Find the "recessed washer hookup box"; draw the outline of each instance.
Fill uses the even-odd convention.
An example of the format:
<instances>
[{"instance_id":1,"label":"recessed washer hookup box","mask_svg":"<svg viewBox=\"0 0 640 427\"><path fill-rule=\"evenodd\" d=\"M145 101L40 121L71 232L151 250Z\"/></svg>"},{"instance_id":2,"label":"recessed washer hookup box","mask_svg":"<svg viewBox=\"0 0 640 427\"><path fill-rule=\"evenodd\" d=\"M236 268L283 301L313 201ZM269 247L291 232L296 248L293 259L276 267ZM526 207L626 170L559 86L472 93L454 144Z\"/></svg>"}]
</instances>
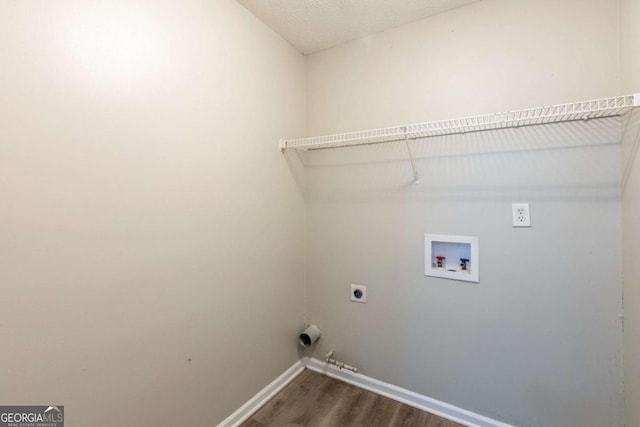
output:
<instances>
[{"instance_id":1,"label":"recessed washer hookup box","mask_svg":"<svg viewBox=\"0 0 640 427\"><path fill-rule=\"evenodd\" d=\"M435 277L479 283L479 258L478 237L474 236L442 235L443 234L425 234L425 275Z\"/></svg>"}]
</instances>

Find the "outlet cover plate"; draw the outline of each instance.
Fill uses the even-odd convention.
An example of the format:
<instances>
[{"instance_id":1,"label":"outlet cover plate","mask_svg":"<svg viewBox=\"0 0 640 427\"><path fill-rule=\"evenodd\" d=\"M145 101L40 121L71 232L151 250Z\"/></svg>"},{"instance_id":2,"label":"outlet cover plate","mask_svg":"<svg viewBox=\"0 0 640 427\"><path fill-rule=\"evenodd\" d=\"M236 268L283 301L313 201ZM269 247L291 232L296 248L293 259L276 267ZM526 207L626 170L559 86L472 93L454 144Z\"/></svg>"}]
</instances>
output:
<instances>
[{"instance_id":1,"label":"outlet cover plate","mask_svg":"<svg viewBox=\"0 0 640 427\"><path fill-rule=\"evenodd\" d=\"M366 303L366 286L361 285L351 284L351 296L350 298L352 302L365 303ZM361 291L361 295L359 299L356 295L356 291Z\"/></svg>"},{"instance_id":2,"label":"outlet cover plate","mask_svg":"<svg viewBox=\"0 0 640 427\"><path fill-rule=\"evenodd\" d=\"M531 221L529 203L512 203L512 217L513 227L531 227Z\"/></svg>"}]
</instances>

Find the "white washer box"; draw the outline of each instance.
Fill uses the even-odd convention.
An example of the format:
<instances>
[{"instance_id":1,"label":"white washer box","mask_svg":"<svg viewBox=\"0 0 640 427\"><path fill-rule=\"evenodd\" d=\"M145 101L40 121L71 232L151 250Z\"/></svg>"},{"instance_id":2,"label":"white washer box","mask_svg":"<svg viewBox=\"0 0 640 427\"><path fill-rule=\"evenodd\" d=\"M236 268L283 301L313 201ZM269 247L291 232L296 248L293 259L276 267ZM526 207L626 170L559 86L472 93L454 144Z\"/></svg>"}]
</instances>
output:
<instances>
[{"instance_id":1,"label":"white washer box","mask_svg":"<svg viewBox=\"0 0 640 427\"><path fill-rule=\"evenodd\" d=\"M429 276L479 283L479 258L478 237L474 236L442 235L443 234L425 234L425 275ZM466 264L466 270L461 267L461 259L465 259L469 260ZM445 257L440 267L438 264L438 257Z\"/></svg>"}]
</instances>

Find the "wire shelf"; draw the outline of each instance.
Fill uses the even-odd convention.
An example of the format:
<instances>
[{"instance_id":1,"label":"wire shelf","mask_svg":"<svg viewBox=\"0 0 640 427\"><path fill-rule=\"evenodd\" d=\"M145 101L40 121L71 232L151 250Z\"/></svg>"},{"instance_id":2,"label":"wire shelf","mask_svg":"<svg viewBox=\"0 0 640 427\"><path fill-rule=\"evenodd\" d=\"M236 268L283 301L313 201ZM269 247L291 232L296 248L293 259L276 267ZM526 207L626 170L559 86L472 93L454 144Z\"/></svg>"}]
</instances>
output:
<instances>
[{"instance_id":1,"label":"wire shelf","mask_svg":"<svg viewBox=\"0 0 640 427\"><path fill-rule=\"evenodd\" d=\"M545 124L617 116L623 115L635 107L640 107L640 94L615 97L511 111L492 114L399 126L307 138L285 139L280 141L280 151L291 150L302 151L363 145L412 140L447 135Z\"/></svg>"}]
</instances>

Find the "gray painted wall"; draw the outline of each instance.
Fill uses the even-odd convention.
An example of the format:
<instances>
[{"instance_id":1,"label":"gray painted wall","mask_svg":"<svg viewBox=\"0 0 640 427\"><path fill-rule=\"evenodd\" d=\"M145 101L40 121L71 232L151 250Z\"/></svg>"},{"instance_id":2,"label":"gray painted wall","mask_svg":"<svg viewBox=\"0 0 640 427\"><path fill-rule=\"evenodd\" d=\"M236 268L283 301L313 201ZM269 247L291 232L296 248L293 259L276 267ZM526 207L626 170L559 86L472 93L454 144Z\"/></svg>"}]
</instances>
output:
<instances>
[{"instance_id":1,"label":"gray painted wall","mask_svg":"<svg viewBox=\"0 0 640 427\"><path fill-rule=\"evenodd\" d=\"M640 425L640 409L638 403L640 396L640 345L639 341L640 333L640 262L640 227L638 223L640 216L640 169L637 158L638 145L640 140L631 138L626 142L631 146L624 163L629 169L625 175L625 183L622 201L622 232L623 274L624 304L624 373L625 395L625 419L628 426ZM636 111L629 124L629 135L635 137L640 133L640 111Z\"/></svg>"},{"instance_id":2,"label":"gray painted wall","mask_svg":"<svg viewBox=\"0 0 640 427\"><path fill-rule=\"evenodd\" d=\"M110 1L0 1L0 88L0 281L3 290L0 299L0 403L5 404L66 404L68 426L214 426L298 360L294 336L303 321L304 201L274 144L281 135L304 132L304 58L236 2L231 0L163 2L130 0Z\"/></svg>"},{"instance_id":3,"label":"gray painted wall","mask_svg":"<svg viewBox=\"0 0 640 427\"><path fill-rule=\"evenodd\" d=\"M620 139L617 119L602 120L443 138L415 145L421 184L414 187L405 149L400 144L306 153L308 196L308 256L307 289L309 318L321 326L324 332L314 356L318 357L332 348L343 361L360 366L361 373L517 426L623 426L621 300ZM539 104L545 99L557 102L617 94L616 50L617 2L523 2L486 1L308 57L308 122L311 135L450 117ZM481 265L479 285L424 276L424 232L479 236ZM511 202L530 202L533 226L530 230L511 228ZM541 22L545 22L545 36L558 41L538 50L516 46L538 36ZM368 286L368 304L349 303L350 283ZM595 36L584 29L609 29ZM518 73L524 70L533 77L533 83ZM570 70L578 63L583 70L579 75Z\"/></svg>"},{"instance_id":4,"label":"gray painted wall","mask_svg":"<svg viewBox=\"0 0 640 427\"><path fill-rule=\"evenodd\" d=\"M640 262L640 229L638 222L640 215L640 166L636 156L640 142L638 138L640 126L640 111L636 111L629 124L628 135L623 142L623 164L625 172L625 184L622 202L624 310L625 314L624 352L625 414L626 425L630 427L640 425L640 352ZM640 0L621 0L620 4L621 82L621 93L640 93L640 28L637 24L640 20Z\"/></svg>"}]
</instances>

